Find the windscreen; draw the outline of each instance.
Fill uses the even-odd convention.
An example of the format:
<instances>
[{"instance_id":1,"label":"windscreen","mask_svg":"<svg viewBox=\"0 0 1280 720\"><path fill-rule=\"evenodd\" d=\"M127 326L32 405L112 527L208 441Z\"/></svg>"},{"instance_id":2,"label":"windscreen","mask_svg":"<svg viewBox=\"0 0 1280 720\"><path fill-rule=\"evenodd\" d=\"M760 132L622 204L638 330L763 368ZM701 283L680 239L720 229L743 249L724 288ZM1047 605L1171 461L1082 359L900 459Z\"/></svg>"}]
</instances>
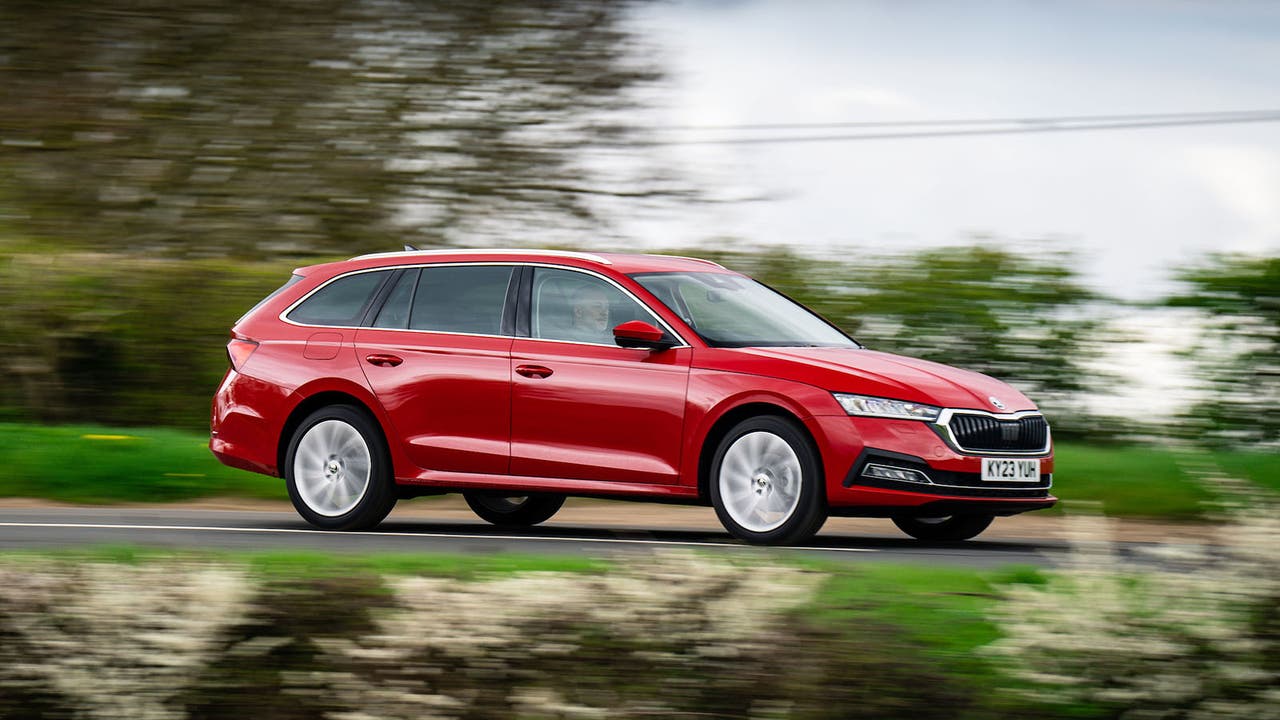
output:
<instances>
[{"instance_id":1,"label":"windscreen","mask_svg":"<svg viewBox=\"0 0 1280 720\"><path fill-rule=\"evenodd\" d=\"M760 283L743 276L720 273L668 272L635 274L631 276L693 328L706 343L714 347L790 346L858 347L857 343L808 309Z\"/></svg>"}]
</instances>

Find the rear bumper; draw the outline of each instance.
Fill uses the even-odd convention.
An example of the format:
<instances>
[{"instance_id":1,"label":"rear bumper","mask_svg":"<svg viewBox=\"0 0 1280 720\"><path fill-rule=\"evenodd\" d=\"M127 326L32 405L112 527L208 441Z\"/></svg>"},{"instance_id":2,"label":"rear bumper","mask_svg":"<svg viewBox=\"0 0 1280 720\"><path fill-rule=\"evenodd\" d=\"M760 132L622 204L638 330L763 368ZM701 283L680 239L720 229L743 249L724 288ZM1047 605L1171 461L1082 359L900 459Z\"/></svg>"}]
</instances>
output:
<instances>
[{"instance_id":1,"label":"rear bumper","mask_svg":"<svg viewBox=\"0 0 1280 720\"><path fill-rule=\"evenodd\" d=\"M278 477L275 439L279 434L277 424L264 417L256 408L272 406L267 400L280 393L268 384L229 369L213 399L211 411L211 427L210 450L220 462L231 467Z\"/></svg>"}]
</instances>

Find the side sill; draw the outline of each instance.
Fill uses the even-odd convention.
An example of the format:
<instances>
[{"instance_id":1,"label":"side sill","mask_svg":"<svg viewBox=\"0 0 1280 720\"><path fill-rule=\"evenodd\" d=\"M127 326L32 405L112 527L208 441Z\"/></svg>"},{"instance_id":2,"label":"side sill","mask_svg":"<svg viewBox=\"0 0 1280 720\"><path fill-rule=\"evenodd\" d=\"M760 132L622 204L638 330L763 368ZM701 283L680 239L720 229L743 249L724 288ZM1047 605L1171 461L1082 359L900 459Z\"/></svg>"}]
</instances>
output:
<instances>
[{"instance_id":1,"label":"side sill","mask_svg":"<svg viewBox=\"0 0 1280 720\"><path fill-rule=\"evenodd\" d=\"M630 499L655 502L699 503L697 488L677 485L659 485L590 480L432 471L425 471L415 477L407 478L397 478L396 482L405 487L441 488L458 491L475 489L498 490L508 490L515 494L535 492L558 493L574 496L597 497L616 499Z\"/></svg>"}]
</instances>

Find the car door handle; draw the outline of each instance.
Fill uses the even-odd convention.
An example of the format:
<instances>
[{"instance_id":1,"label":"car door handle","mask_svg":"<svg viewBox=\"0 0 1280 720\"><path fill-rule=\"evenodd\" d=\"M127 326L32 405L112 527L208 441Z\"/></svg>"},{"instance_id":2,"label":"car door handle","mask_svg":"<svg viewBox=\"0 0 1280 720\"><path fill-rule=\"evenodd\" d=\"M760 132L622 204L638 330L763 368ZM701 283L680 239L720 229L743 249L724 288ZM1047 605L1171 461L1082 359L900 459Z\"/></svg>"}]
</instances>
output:
<instances>
[{"instance_id":1,"label":"car door handle","mask_svg":"<svg viewBox=\"0 0 1280 720\"><path fill-rule=\"evenodd\" d=\"M543 366L533 365L518 365L515 370L519 374L526 377L535 378L546 378L554 373L551 369Z\"/></svg>"},{"instance_id":2,"label":"car door handle","mask_svg":"<svg viewBox=\"0 0 1280 720\"><path fill-rule=\"evenodd\" d=\"M387 354L371 354L365 357L367 362L376 366L383 367L394 367L400 365L404 360L398 356Z\"/></svg>"}]
</instances>

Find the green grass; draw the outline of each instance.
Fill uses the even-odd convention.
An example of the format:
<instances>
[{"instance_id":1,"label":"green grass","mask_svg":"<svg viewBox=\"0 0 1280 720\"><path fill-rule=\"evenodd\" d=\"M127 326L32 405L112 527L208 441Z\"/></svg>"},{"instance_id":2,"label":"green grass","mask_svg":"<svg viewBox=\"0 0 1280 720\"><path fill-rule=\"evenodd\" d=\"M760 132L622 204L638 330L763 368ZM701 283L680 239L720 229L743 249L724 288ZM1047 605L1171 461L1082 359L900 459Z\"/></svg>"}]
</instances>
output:
<instances>
[{"instance_id":1,"label":"green grass","mask_svg":"<svg viewBox=\"0 0 1280 720\"><path fill-rule=\"evenodd\" d=\"M1055 459L1054 492L1063 502L1066 511L1070 511L1073 503L1100 503L1103 513L1113 516L1158 518L1176 520L1193 520L1201 518L1206 508L1205 504L1214 500L1215 494L1198 482L1179 465L1177 456L1169 449L1152 446L1100 447L1065 443L1057 445Z\"/></svg>"},{"instance_id":2,"label":"green grass","mask_svg":"<svg viewBox=\"0 0 1280 720\"><path fill-rule=\"evenodd\" d=\"M831 576L815 603L814 617L823 623L837 623L856 611L869 611L875 619L910 630L914 639L943 655L954 658L970 657L973 650L996 639L997 628L985 618L997 599L997 586L1018 582L1043 582L1037 571L1023 568L1011 568L993 572L940 566L900 565L872 562L854 566L815 562L814 567Z\"/></svg>"},{"instance_id":3,"label":"green grass","mask_svg":"<svg viewBox=\"0 0 1280 720\"><path fill-rule=\"evenodd\" d=\"M1247 479L1273 491L1280 492L1280 453L1234 452L1214 453L1214 460L1221 469L1231 476Z\"/></svg>"},{"instance_id":4,"label":"green grass","mask_svg":"<svg viewBox=\"0 0 1280 720\"><path fill-rule=\"evenodd\" d=\"M370 575L418 575L473 580L526 572L596 573L605 571L611 566L607 561L578 555L541 555L517 553L477 554L393 553L323 553L316 551L236 551L232 550L178 551L127 545L102 545L71 549L0 552L0 558L37 563L108 563L139 564L169 559L202 562L221 562L246 566L254 573L264 577L302 579Z\"/></svg>"},{"instance_id":5,"label":"green grass","mask_svg":"<svg viewBox=\"0 0 1280 720\"><path fill-rule=\"evenodd\" d=\"M168 502L212 497L287 500L283 481L223 466L208 452L206 435L167 429L125 429L89 426L46 426L0 422L0 497L30 497L77 503ZM1065 442L1057 447L1054 493L1064 501L1057 512L1069 512L1088 503L1098 504L1107 515L1185 521L1202 520L1216 496L1187 472L1173 451L1155 446L1098 447ZM1280 453L1215 452L1193 460L1218 467L1228 473L1280 492Z\"/></svg>"},{"instance_id":6,"label":"green grass","mask_svg":"<svg viewBox=\"0 0 1280 720\"><path fill-rule=\"evenodd\" d=\"M262 499L288 499L282 480L226 467L217 461L207 448L207 435L164 429L127 429L86 426L45 426L25 424L0 424L0 496L39 498L77 503L163 502L222 496Z\"/></svg>"}]
</instances>

